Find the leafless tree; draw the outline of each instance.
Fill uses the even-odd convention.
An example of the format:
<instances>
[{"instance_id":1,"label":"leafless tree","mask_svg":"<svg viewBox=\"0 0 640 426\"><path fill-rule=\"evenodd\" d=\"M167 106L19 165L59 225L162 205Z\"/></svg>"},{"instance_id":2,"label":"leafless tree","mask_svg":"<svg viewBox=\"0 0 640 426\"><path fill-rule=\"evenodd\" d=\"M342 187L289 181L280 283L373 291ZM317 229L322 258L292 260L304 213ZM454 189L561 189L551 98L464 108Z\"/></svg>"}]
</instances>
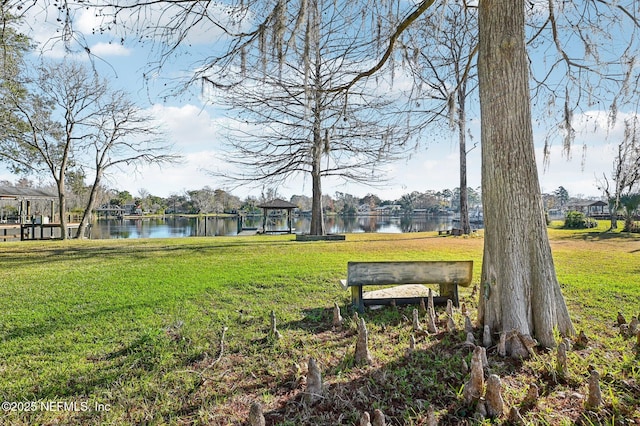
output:
<instances>
[{"instance_id":1,"label":"leafless tree","mask_svg":"<svg viewBox=\"0 0 640 426\"><path fill-rule=\"evenodd\" d=\"M227 129L227 162L236 166L237 171L223 174L239 183L273 186L288 180L309 176L311 181L312 201L310 234L317 235L325 234L322 203L322 178L333 176L352 181L371 184L381 180L380 166L386 161L395 160L404 149L408 133L385 112L390 109L394 97L387 82L366 85L364 81L346 93L332 89L344 84L360 66L362 55L373 44L369 37L361 38L356 34L365 30L368 24L355 31L353 37L346 36L372 3L336 2L320 0L302 0L293 2L277 1L268 13L262 26L252 35L238 34L238 39L220 57L212 58L195 74L204 80L205 90L212 90L213 103L230 106L228 117L231 122ZM202 9L198 12L210 19L210 9ZM220 22L220 26L230 28L231 22ZM182 31L183 27L175 27L175 31Z\"/></svg>"},{"instance_id":2,"label":"leafless tree","mask_svg":"<svg viewBox=\"0 0 640 426\"><path fill-rule=\"evenodd\" d=\"M467 112L474 93L477 93L477 78L475 64L478 32L477 25L477 9L473 7L462 7L456 2L445 2L427 13L404 34L402 54L414 77L416 87L410 97L412 101L423 107L413 109L410 113L425 116L421 125L433 127L434 122L448 122L451 129L457 130L459 153L459 184L460 226L464 234L469 234L471 230L469 215L467 179L467 136ZM427 49L422 49L426 42L433 47Z\"/></svg>"},{"instance_id":3,"label":"leafless tree","mask_svg":"<svg viewBox=\"0 0 640 426\"><path fill-rule=\"evenodd\" d=\"M287 72L275 77L246 75L241 83L216 98L224 97L226 103L233 106L233 113L228 115L231 122L227 129L227 162L238 166L238 172L229 176L235 181L247 184L265 183L270 186L305 175L311 177L312 201L311 235L324 235L322 200L322 178L331 176L368 184L381 181L381 174L377 168L387 161L394 160L404 148L407 132L380 113L388 107L389 102L361 91L354 90L348 95L327 91L348 72L343 63L336 63L335 58L325 58L319 50L310 61L312 65L308 76L294 67L287 67Z\"/></svg>"},{"instance_id":4,"label":"leafless tree","mask_svg":"<svg viewBox=\"0 0 640 426\"><path fill-rule=\"evenodd\" d=\"M27 102L16 96L8 99L14 109L19 112L27 125L26 132L4 143L10 144L13 155L10 159L15 169L28 173L48 174L56 183L62 239L67 238L67 178L74 168L92 169L95 174L89 195L88 204L78 230L78 236L83 236L95 202L95 197L106 170L118 166L133 166L145 163L161 163L175 160L176 156L167 152L167 146L160 144L155 130L156 124L120 92L110 92L107 81L100 79L78 63L70 62L55 63L51 62L38 67L36 77L33 81L32 95Z\"/></svg>"},{"instance_id":5,"label":"leafless tree","mask_svg":"<svg viewBox=\"0 0 640 426\"><path fill-rule=\"evenodd\" d=\"M26 132L8 141L12 146L13 155L11 161L15 168L28 173L46 173L55 181L58 194L58 204L62 239L67 238L66 196L66 177L68 172L74 165L76 149L84 143L90 136L81 124L94 117L95 111L93 106L104 92L101 87L94 87L87 82L93 80L80 68L74 64L66 63L61 65L45 64L37 68L37 75L33 81L30 98L26 101L18 96L14 96L7 99L27 124ZM56 113L61 117L61 121L56 120Z\"/></svg>"},{"instance_id":6,"label":"leafless tree","mask_svg":"<svg viewBox=\"0 0 640 426\"><path fill-rule=\"evenodd\" d=\"M180 156L172 152L172 147L160 137L158 127L154 118L130 101L123 91L109 91L107 81L86 82L91 86L104 88L102 95L93 106L96 112L82 125L90 130L90 135L78 149L77 159L94 172L94 178L90 188L88 201L76 235L77 239L85 236L85 229L91 222L91 214L95 206L96 197L104 176L113 168L126 168L133 172L141 165L173 163L179 161Z\"/></svg>"},{"instance_id":7,"label":"leafless tree","mask_svg":"<svg viewBox=\"0 0 640 426\"><path fill-rule=\"evenodd\" d=\"M623 194L627 193L631 193L640 182L640 119L637 115L633 115L624 119L624 133L622 141L618 144L617 148L616 155L613 161L613 169L610 176L611 182L605 173L600 181L598 185L608 199L611 219L611 229L617 229L617 224L618 212L621 205L620 201Z\"/></svg>"}]
</instances>

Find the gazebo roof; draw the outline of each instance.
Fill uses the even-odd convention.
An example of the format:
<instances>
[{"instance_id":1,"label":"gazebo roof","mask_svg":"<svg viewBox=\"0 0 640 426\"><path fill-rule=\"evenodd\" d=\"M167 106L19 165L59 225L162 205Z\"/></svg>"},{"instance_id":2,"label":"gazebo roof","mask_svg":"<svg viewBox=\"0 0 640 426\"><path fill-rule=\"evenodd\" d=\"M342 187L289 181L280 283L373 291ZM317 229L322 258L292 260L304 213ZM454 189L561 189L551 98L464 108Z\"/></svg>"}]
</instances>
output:
<instances>
[{"instance_id":1,"label":"gazebo roof","mask_svg":"<svg viewBox=\"0 0 640 426\"><path fill-rule=\"evenodd\" d=\"M571 203L568 203L569 206L578 207L594 207L605 206L609 205L604 201L600 200L595 201L593 200L582 200L580 201L575 202Z\"/></svg>"},{"instance_id":2,"label":"gazebo roof","mask_svg":"<svg viewBox=\"0 0 640 426\"><path fill-rule=\"evenodd\" d=\"M260 205L258 205L259 208L268 209L293 209L299 207L296 205L281 199L275 199L264 203Z\"/></svg>"},{"instance_id":3,"label":"gazebo roof","mask_svg":"<svg viewBox=\"0 0 640 426\"><path fill-rule=\"evenodd\" d=\"M43 190L33 188L29 188L8 186L0 186L0 199L10 199L14 200L27 199L53 199L58 198L56 194Z\"/></svg>"}]
</instances>

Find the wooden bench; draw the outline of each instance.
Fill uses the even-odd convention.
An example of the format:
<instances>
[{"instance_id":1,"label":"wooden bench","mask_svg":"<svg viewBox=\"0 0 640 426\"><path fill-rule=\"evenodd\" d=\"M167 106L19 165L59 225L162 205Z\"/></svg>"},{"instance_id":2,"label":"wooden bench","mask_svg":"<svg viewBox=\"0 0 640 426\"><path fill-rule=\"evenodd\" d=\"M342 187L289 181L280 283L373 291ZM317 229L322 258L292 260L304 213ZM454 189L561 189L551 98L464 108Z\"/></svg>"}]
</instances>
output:
<instances>
[{"instance_id":1,"label":"wooden bench","mask_svg":"<svg viewBox=\"0 0 640 426\"><path fill-rule=\"evenodd\" d=\"M451 228L453 229L439 230L438 231L438 235L445 235L462 236L463 234L461 229L455 228Z\"/></svg>"},{"instance_id":2,"label":"wooden bench","mask_svg":"<svg viewBox=\"0 0 640 426\"><path fill-rule=\"evenodd\" d=\"M351 288L352 303L360 312L364 311L364 306L390 304L393 300L397 304L419 304L424 297L363 298L363 287L371 285L384 286L410 284L439 284L439 295L434 297L434 304L446 304L448 299L451 299L455 306L459 306L458 291L458 285L466 287L470 285L472 277L473 261L381 261L377 262L348 262L347 269L347 279L340 282L345 290Z\"/></svg>"}]
</instances>

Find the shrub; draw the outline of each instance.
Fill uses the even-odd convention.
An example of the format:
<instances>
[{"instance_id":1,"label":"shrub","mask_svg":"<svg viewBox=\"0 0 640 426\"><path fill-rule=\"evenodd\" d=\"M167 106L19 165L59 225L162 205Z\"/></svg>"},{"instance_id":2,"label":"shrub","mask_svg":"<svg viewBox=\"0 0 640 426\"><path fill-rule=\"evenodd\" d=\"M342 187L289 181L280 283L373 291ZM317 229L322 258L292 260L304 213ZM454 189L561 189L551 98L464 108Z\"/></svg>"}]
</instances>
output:
<instances>
[{"instance_id":1,"label":"shrub","mask_svg":"<svg viewBox=\"0 0 640 426\"><path fill-rule=\"evenodd\" d=\"M579 229L594 228L598 226L597 221L594 220L585 216L585 214L580 212L574 211L570 211L566 214L564 228L569 229Z\"/></svg>"}]
</instances>

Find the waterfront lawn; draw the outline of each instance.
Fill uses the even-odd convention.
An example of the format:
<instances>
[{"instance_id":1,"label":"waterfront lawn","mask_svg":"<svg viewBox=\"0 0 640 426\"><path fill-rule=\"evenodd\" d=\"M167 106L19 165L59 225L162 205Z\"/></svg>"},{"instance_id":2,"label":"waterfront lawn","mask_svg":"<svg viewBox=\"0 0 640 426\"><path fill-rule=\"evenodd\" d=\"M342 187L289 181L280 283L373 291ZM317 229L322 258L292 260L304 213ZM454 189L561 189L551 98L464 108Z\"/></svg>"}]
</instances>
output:
<instances>
[{"instance_id":1,"label":"waterfront lawn","mask_svg":"<svg viewBox=\"0 0 640 426\"><path fill-rule=\"evenodd\" d=\"M467 377L460 367L471 358L468 350L463 348L464 332L417 338L417 352L406 354L411 331L411 308L388 308L364 313L369 329L373 366L354 366L355 327L349 306L349 294L338 286L349 260L474 260L474 286L480 279L483 237L439 237L433 233L408 234L352 234L343 242L295 242L292 236L223 237L173 239L5 243L0 247L0 397L14 405L2 406L7 424L242 424L253 401L261 401L269 424L355 424L361 412L382 408L390 424L424 424L430 403L443 424L459 424L472 413L461 403L461 390ZM503 378L505 402L519 407L527 422L549 424L613 424L615 418L640 418L640 371L635 340L621 338L615 321L618 310L629 318L640 313L640 237L604 232L606 223L600 229L585 231L550 230L556 269L577 330L584 330L591 341L585 349L571 351L568 377L555 374L555 353L544 351L524 363L500 360L490 348L491 370ZM326 397L308 409L301 406L308 357L316 358L323 372ZM601 372L605 407L593 413L584 409L585 381L589 364ZM334 331L331 326L332 306L336 301L342 308L346 326ZM522 403L531 382L539 383L541 395L536 405ZM282 339L276 340L268 336L270 311L275 311ZM462 301L476 314L470 288L461 290ZM457 324L462 325L462 316L456 312Z\"/></svg>"}]
</instances>

